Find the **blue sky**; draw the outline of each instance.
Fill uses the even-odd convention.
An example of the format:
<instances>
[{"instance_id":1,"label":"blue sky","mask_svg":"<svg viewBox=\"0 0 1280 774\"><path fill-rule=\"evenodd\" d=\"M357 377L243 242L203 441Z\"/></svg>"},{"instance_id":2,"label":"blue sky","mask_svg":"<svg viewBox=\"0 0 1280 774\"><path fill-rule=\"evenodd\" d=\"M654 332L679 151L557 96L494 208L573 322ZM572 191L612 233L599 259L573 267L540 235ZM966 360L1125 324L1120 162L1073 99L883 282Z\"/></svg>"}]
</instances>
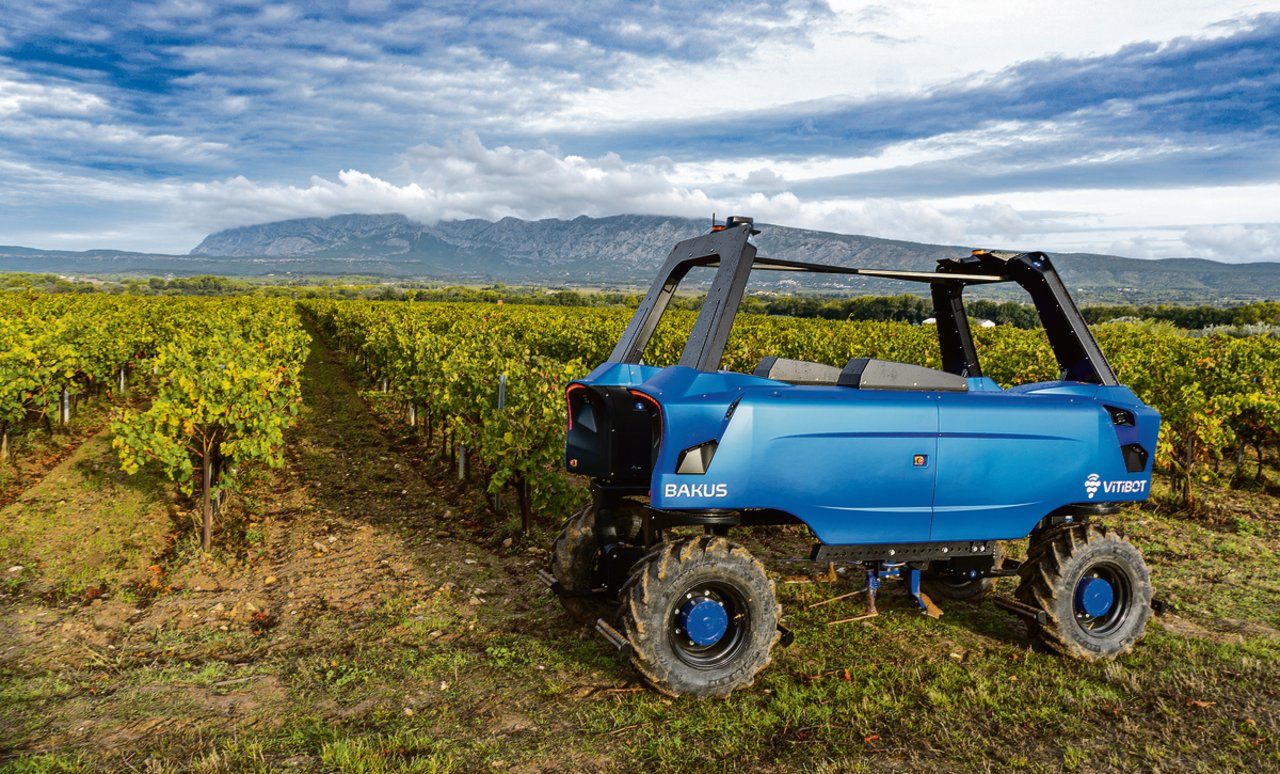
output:
<instances>
[{"instance_id":1,"label":"blue sky","mask_svg":"<svg viewBox=\"0 0 1280 774\"><path fill-rule=\"evenodd\" d=\"M1280 260L1280 1L1101 3L764 0L743 3L407 2L376 0L288 3L41 0L0 17L0 243L56 249L108 248L183 253L212 230L273 220L357 212L399 212L423 222L466 217L564 217L639 212L705 217L737 213L788 225L928 242L1115 253L1140 257L1195 256L1229 261Z\"/></svg>"}]
</instances>

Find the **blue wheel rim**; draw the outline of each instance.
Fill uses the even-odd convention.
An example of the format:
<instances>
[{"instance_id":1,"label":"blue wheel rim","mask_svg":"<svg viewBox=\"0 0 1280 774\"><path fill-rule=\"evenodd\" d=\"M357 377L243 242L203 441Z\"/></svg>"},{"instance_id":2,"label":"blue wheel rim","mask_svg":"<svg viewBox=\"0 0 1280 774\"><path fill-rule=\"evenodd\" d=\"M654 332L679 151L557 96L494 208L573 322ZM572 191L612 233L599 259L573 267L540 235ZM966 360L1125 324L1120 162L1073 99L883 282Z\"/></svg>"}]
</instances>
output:
<instances>
[{"instance_id":1,"label":"blue wheel rim","mask_svg":"<svg viewBox=\"0 0 1280 774\"><path fill-rule=\"evenodd\" d=\"M1081 630L1090 635L1104 637L1122 627L1130 614L1132 606L1132 587L1129 574L1121 565L1111 562L1101 562L1088 567L1077 580L1072 594L1074 619Z\"/></svg>"},{"instance_id":2,"label":"blue wheel rim","mask_svg":"<svg viewBox=\"0 0 1280 774\"><path fill-rule=\"evenodd\" d=\"M733 661L746 646L751 624L747 598L743 591L731 583L716 581L691 585L681 593L669 616L669 642L673 652L683 662L697 669L710 670L719 668Z\"/></svg>"},{"instance_id":3,"label":"blue wheel rim","mask_svg":"<svg viewBox=\"0 0 1280 774\"><path fill-rule=\"evenodd\" d=\"M1086 576L1077 587L1075 596L1076 610L1078 614L1082 613L1089 618L1097 618L1106 615L1111 609L1115 602L1114 588L1105 577Z\"/></svg>"}]
</instances>

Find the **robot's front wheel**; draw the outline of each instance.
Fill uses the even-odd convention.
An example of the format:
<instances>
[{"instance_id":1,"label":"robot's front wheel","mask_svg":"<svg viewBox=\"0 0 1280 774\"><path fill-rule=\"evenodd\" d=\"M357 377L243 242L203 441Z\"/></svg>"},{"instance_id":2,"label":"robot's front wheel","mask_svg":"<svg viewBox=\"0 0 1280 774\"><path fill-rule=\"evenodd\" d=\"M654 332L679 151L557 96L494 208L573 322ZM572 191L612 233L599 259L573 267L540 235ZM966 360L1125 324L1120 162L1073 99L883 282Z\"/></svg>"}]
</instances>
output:
<instances>
[{"instance_id":1,"label":"robot's front wheel","mask_svg":"<svg viewBox=\"0 0 1280 774\"><path fill-rule=\"evenodd\" d=\"M745 548L719 536L702 536L662 544L636 565L621 597L620 628L630 645L632 664L651 686L667 695L728 696L733 690L753 684L756 674L770 663L772 647L779 638L780 608L775 599L774 586L760 563Z\"/></svg>"}]
</instances>

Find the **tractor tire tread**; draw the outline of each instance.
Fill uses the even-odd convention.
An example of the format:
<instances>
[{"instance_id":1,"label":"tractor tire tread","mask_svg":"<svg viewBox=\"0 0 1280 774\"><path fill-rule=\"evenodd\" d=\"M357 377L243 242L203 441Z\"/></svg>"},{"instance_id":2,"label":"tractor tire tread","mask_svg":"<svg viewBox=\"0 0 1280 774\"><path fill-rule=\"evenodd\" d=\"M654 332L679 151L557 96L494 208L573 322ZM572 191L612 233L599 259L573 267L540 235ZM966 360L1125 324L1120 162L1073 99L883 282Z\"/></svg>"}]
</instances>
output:
<instances>
[{"instance_id":1,"label":"tractor tire tread","mask_svg":"<svg viewBox=\"0 0 1280 774\"><path fill-rule=\"evenodd\" d=\"M1115 533L1097 525L1078 523L1056 528L1042 537L1041 548L1019 568L1020 583L1014 595L1017 600L1043 611L1048 619L1044 624L1028 620L1027 629L1033 643L1065 656L1084 661L1107 659L1128 653L1141 638L1150 615L1151 588L1149 574L1136 547ZM1081 630L1074 619L1072 592L1064 583L1073 583L1071 575L1080 573L1078 563L1091 561L1091 554L1115 556L1115 564L1128 570L1132 593L1130 617L1114 637L1091 638Z\"/></svg>"},{"instance_id":2,"label":"tractor tire tread","mask_svg":"<svg viewBox=\"0 0 1280 774\"><path fill-rule=\"evenodd\" d=\"M752 685L757 674L771 663L771 649L780 637L776 622L781 618L781 608L776 601L774 584L759 561L744 548L722 537L700 536L663 543L636 564L622 591L624 602L616 624L631 646L631 662L644 681L661 693L671 696L690 695L708 697L725 697L734 690ZM666 644L668 632L663 619L672 602L666 598L674 586L668 582L700 568L711 568L715 571L736 573L747 577L746 584L758 586L760 610L754 612L762 618L754 631L756 639L740 661L710 682L700 682L701 675L671 655ZM767 633L760 631L761 625L768 627Z\"/></svg>"}]
</instances>

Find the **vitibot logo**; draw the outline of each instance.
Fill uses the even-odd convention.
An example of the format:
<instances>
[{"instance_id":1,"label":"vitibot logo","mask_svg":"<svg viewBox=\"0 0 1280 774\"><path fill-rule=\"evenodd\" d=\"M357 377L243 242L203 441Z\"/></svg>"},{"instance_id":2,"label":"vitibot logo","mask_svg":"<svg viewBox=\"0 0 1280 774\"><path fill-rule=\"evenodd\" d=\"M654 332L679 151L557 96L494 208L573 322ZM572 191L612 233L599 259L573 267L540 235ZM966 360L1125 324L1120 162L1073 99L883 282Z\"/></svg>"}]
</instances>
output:
<instances>
[{"instance_id":1,"label":"vitibot logo","mask_svg":"<svg viewBox=\"0 0 1280 774\"><path fill-rule=\"evenodd\" d=\"M1084 485L1089 499L1093 499L1097 491L1101 486L1100 476L1095 473L1090 473L1084 483Z\"/></svg>"}]
</instances>

